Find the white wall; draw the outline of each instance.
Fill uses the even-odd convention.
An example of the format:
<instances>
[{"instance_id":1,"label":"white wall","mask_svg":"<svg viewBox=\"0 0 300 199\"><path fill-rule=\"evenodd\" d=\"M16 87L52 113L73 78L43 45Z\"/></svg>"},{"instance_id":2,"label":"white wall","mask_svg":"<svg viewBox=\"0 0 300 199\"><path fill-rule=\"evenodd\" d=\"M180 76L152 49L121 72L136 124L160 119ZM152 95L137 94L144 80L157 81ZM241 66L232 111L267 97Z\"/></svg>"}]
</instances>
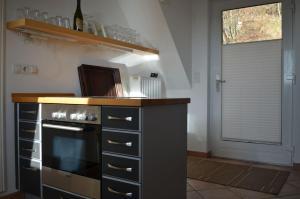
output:
<instances>
[{"instance_id":1,"label":"white wall","mask_svg":"<svg viewBox=\"0 0 300 199\"><path fill-rule=\"evenodd\" d=\"M156 47L160 50L160 59L158 62L146 63L143 64L142 67L138 66L129 68L130 72L134 73L136 72L143 73L152 69L158 68L162 75L165 80L166 89L186 89L190 88L190 83L187 75L184 68L173 38L168 26L167 22L165 18L158 0L131 0L130 2L122 0L118 0L121 8L128 22L129 26L139 31L143 37L149 41ZM180 13L177 17L181 17Z\"/></svg>"},{"instance_id":2,"label":"white wall","mask_svg":"<svg viewBox=\"0 0 300 199\"><path fill-rule=\"evenodd\" d=\"M104 24L117 24L134 28L149 42L160 50L160 59L156 61L149 61L145 62L143 58L124 53L103 48L88 47L71 44L67 44L63 42L49 42L29 41L12 31L6 30L6 53L5 76L6 122L5 141L6 145L7 189L7 194L15 191L14 144L14 127L13 104L11 101L11 93L16 92L73 92L80 96L80 89L77 72L77 66L84 63L86 64L111 66L120 68L122 73L149 75L150 72L156 72L160 73L165 81L165 87L168 89L182 89L189 88L190 84L166 21L158 1L140 0L133 0L124 2L124 0L113 1L109 0L90 0L88 1L82 1L82 8L83 12L92 15ZM7 19L11 20L15 18L15 10L20 7L28 6L48 11L51 16L62 15L72 17L75 9L75 2L67 0L7 0L6 10L7 12ZM39 69L38 75L17 75L13 73L13 64L33 64L38 65ZM120 64L108 64L107 61L113 61L119 63L131 63L131 67L126 67Z\"/></svg>"},{"instance_id":3,"label":"white wall","mask_svg":"<svg viewBox=\"0 0 300 199\"><path fill-rule=\"evenodd\" d=\"M300 2L297 0L296 1L295 24L294 22L295 28L294 37L295 51L296 65L295 63L296 69L297 83L294 87L294 137L295 151L294 158L294 162L299 164L300 162L300 111L300 41L299 37L300 33Z\"/></svg>"},{"instance_id":4,"label":"white wall","mask_svg":"<svg viewBox=\"0 0 300 199\"><path fill-rule=\"evenodd\" d=\"M192 75L192 19L192 0L184 0L186 1L178 0L165 0L161 2L161 6L164 14L166 18L168 24L176 46L180 56L186 73L191 83Z\"/></svg>"},{"instance_id":5,"label":"white wall","mask_svg":"<svg viewBox=\"0 0 300 199\"><path fill-rule=\"evenodd\" d=\"M208 88L209 50L209 0L192 0L192 88L183 90L167 90L167 97L191 97L191 103L188 109L188 150L202 152L207 152L208 150L207 142L208 124Z\"/></svg>"}]
</instances>

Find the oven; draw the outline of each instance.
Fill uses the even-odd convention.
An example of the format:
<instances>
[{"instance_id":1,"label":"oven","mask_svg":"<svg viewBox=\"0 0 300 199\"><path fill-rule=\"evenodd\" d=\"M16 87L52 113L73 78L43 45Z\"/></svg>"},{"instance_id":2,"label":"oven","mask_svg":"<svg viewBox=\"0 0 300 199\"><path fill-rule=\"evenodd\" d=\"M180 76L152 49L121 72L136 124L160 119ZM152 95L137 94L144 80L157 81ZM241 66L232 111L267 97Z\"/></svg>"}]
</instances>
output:
<instances>
[{"instance_id":1,"label":"oven","mask_svg":"<svg viewBox=\"0 0 300 199\"><path fill-rule=\"evenodd\" d=\"M100 199L101 159L101 153L100 149L101 137L100 112L100 107L94 107L74 105L46 105L43 107L42 136L42 180L43 186L48 186L67 192L90 198Z\"/></svg>"}]
</instances>

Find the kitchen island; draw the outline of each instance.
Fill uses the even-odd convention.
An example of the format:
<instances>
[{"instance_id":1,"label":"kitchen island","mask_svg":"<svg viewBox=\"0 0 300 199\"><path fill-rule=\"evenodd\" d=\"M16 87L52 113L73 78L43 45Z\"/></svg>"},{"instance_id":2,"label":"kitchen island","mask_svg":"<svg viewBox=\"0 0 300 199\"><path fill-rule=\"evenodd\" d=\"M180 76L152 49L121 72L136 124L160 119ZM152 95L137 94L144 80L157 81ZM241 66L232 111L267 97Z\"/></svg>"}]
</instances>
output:
<instances>
[{"instance_id":1,"label":"kitchen island","mask_svg":"<svg viewBox=\"0 0 300 199\"><path fill-rule=\"evenodd\" d=\"M136 199L182 199L186 198L186 162L187 140L187 105L191 99L153 99L139 98L75 97L70 94L32 94L20 93L11 95L15 104L16 116L16 148L17 188L21 191L46 199L77 198L125 199L129 198ZM91 185L96 185L95 189L87 193L81 190L73 184L82 184L82 189L86 186L80 180L83 174L74 170L69 173L65 169L48 168L52 163L45 154L56 149L50 150L48 144L51 140L51 131L59 136L59 131L55 132L53 127L59 127L63 134L71 129L76 130L88 124L94 128L96 132L100 131L99 136L99 176L94 175ZM57 123L70 124L78 123L77 127L66 127ZM48 120L55 120L50 125ZM59 178L60 182L53 180ZM65 162L59 163L64 166ZM27 132L31 132L29 137ZM55 144L50 147L58 146Z\"/></svg>"}]
</instances>

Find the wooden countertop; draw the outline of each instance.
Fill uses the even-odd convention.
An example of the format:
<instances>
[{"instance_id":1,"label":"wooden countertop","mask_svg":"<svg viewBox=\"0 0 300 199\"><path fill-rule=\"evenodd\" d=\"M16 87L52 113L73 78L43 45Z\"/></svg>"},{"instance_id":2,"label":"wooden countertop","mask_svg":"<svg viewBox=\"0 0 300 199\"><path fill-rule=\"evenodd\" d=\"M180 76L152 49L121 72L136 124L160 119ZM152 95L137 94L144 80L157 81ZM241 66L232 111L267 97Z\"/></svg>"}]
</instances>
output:
<instances>
[{"instance_id":1,"label":"wooden countertop","mask_svg":"<svg viewBox=\"0 0 300 199\"><path fill-rule=\"evenodd\" d=\"M113 98L105 97L101 98L97 97L98 98L92 97L75 97L75 95L70 93L12 93L12 101L16 103L29 103L62 104L67 104L90 105L107 105L130 106L141 107L145 106L166 105L185 104L190 103L190 98L171 98L157 99L135 98Z\"/></svg>"}]
</instances>

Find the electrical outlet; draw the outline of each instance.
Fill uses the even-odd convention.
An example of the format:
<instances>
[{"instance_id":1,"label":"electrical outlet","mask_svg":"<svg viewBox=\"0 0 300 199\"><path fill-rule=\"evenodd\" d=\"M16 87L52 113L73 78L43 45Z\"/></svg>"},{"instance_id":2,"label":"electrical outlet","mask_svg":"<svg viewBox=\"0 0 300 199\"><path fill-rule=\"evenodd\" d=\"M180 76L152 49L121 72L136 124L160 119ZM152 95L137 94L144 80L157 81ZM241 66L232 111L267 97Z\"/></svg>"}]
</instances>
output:
<instances>
[{"instance_id":1,"label":"electrical outlet","mask_svg":"<svg viewBox=\"0 0 300 199\"><path fill-rule=\"evenodd\" d=\"M14 64L13 67L13 72L16 74L21 74L22 70L22 65L20 64Z\"/></svg>"},{"instance_id":2,"label":"electrical outlet","mask_svg":"<svg viewBox=\"0 0 300 199\"><path fill-rule=\"evenodd\" d=\"M15 74L38 74L38 67L37 65L21 64L14 64L13 66L13 70Z\"/></svg>"}]
</instances>

